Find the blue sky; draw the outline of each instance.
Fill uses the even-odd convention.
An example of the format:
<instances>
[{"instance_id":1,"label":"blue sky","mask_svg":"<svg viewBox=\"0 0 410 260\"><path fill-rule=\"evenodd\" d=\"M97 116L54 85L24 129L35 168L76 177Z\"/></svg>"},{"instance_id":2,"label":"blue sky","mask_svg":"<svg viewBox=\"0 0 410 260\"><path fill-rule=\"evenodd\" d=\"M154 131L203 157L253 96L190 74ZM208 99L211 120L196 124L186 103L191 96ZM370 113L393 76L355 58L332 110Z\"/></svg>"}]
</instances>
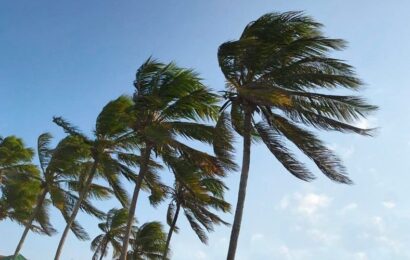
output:
<instances>
[{"instance_id":1,"label":"blue sky","mask_svg":"<svg viewBox=\"0 0 410 260\"><path fill-rule=\"evenodd\" d=\"M303 183L286 173L262 145L253 147L251 172L237 259L296 259L354 259L361 260L410 259L410 213L408 184L410 180L410 107L406 100L410 94L409 61L410 31L408 27L408 12L410 4L407 0L386 1L320 0L271 1L227 0L190 1L186 0L116 1L101 0L79 1L0 1L0 134L4 136L12 134L23 137L28 145L34 146L38 134L49 130L58 139L63 133L50 122L53 115L62 115L87 132L91 132L96 116L106 102L122 94L131 94L135 71L142 62L151 55L165 62L174 60L181 66L195 68L215 91L223 89L224 81L217 64L216 51L221 42L238 38L245 25L265 13L275 11L304 10L326 26L324 30L328 36L346 39L350 43L348 49L334 55L346 60L357 68L357 72L367 84L362 94L382 109L367 120L358 123L363 126L381 126L376 138L366 138L325 132L320 136L343 158L355 185L351 186L336 185L325 178L312 166L319 179L311 183ZM228 244L229 228L219 226L211 236L209 246L202 245L182 220L181 231L172 241L173 259L224 259ZM31 260L52 259L60 236L48 237L30 234L22 252ZM6 220L0 223L0 256L12 253L23 228ZM64 260L81 260L90 259L89 241L81 242L70 235L62 256ZM140 222L165 219L165 204L155 210L147 205L146 196L142 196L138 208ZM92 238L98 234L97 221L80 213L79 220L89 231ZM232 174L226 181L231 189L226 198L235 204L239 174ZM53 224L61 231L63 227L62 217L53 211ZM107 210L119 204L111 201L97 204ZM226 215L225 220L232 221L232 215Z\"/></svg>"}]
</instances>

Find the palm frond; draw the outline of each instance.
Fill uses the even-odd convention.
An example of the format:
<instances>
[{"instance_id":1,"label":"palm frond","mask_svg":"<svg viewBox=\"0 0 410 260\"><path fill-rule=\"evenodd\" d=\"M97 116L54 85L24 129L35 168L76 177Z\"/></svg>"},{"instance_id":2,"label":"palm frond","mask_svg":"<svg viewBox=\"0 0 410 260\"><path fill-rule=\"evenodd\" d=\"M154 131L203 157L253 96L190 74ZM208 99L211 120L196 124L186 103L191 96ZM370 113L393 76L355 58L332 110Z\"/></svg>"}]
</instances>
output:
<instances>
[{"instance_id":1,"label":"palm frond","mask_svg":"<svg viewBox=\"0 0 410 260\"><path fill-rule=\"evenodd\" d=\"M327 177L336 182L340 183L351 184L352 182L347 176L346 170L339 158L316 137L313 133L301 128L282 117L278 115L274 115L273 119L275 124L276 129L292 142L310 158L313 160L318 167Z\"/></svg>"},{"instance_id":2,"label":"palm frond","mask_svg":"<svg viewBox=\"0 0 410 260\"><path fill-rule=\"evenodd\" d=\"M48 162L49 163L51 159L52 151L50 147L49 147L52 137L53 136L49 133L43 133L38 137L37 148L40 165L41 168L44 174L45 170L48 166Z\"/></svg>"},{"instance_id":3,"label":"palm frond","mask_svg":"<svg viewBox=\"0 0 410 260\"><path fill-rule=\"evenodd\" d=\"M296 177L302 180L306 181L310 181L316 178L311 173L303 163L299 162L280 139L281 136L277 133L271 130L270 126L261 122L255 125L257 130L263 141L270 151L287 170Z\"/></svg>"}]
</instances>

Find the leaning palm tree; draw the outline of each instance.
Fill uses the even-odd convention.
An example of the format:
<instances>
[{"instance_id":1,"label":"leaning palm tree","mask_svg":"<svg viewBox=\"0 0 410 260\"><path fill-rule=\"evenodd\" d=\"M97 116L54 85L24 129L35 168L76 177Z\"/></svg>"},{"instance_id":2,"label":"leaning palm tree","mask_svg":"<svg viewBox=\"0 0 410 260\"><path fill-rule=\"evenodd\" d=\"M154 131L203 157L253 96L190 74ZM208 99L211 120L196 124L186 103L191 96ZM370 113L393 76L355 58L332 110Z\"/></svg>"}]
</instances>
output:
<instances>
[{"instance_id":1,"label":"leaning palm tree","mask_svg":"<svg viewBox=\"0 0 410 260\"><path fill-rule=\"evenodd\" d=\"M81 141L77 138L69 136L60 141L57 146L53 149L49 147L52 138L49 133L44 133L39 136L37 144L37 150L41 172L41 175L36 178L40 183L41 187L37 196L36 205L32 211L25 225L25 229L17 246L15 252L15 257L18 255L31 228L34 221L38 222L47 235L52 235L55 231L49 223L48 211L48 207L50 203L57 208L65 219L67 219L73 206L78 200L77 194L82 181L81 174L84 170L84 166L81 159L87 155L87 151ZM100 185L92 184L91 190L89 196L101 198L105 198L109 196L111 190ZM94 216L100 217L102 213L90 204L89 197L82 202L81 209ZM71 228L77 238L84 240L89 238L84 229L75 221ZM46 199L47 195L49 195L49 199Z\"/></svg>"},{"instance_id":2,"label":"leaning palm tree","mask_svg":"<svg viewBox=\"0 0 410 260\"><path fill-rule=\"evenodd\" d=\"M121 243L123 234L126 227L128 212L126 209L116 209L114 208L109 211L106 216L104 222L99 223L98 227L105 233L99 235L92 241L91 245L91 249L95 252L92 259L94 260L101 259L106 255L110 243L113 248L113 258L118 257L120 253L121 247Z\"/></svg>"},{"instance_id":3,"label":"leaning palm tree","mask_svg":"<svg viewBox=\"0 0 410 260\"><path fill-rule=\"evenodd\" d=\"M133 227L132 236L130 240L131 250L127 252L127 258L130 260L160 260L162 257L162 253L165 247L166 241L166 235L163 229L163 225L159 222L153 221L155 222L148 222L139 227Z\"/></svg>"},{"instance_id":4,"label":"leaning palm tree","mask_svg":"<svg viewBox=\"0 0 410 260\"><path fill-rule=\"evenodd\" d=\"M241 225L249 169L252 137L261 139L281 164L292 174L303 181L311 181L314 177L305 165L296 159L294 155L286 145L286 141L290 141L318 166L321 171L332 180L338 183L350 184L351 180L346 175L346 171L338 157L317 138L315 134L304 127L367 135L371 134L371 129L362 129L355 126L356 120L375 110L376 107L368 104L361 97L321 93L317 90L333 91L339 88L359 90L362 83L356 76L352 67L341 60L329 57L329 51L343 49L346 43L342 40L326 38L321 31L321 24L300 12L270 13L247 25L239 40L224 43L219 47L218 56L219 64L227 82L227 90L224 95L226 102L222 108L230 107L232 127L243 137L243 159L237 205L232 229L227 259L234 259Z\"/></svg>"},{"instance_id":5,"label":"leaning palm tree","mask_svg":"<svg viewBox=\"0 0 410 260\"><path fill-rule=\"evenodd\" d=\"M60 126L70 135L80 139L87 148L89 155L87 159L88 165L88 169L83 176L83 184L78 200L73 207L62 235L56 252L55 259L59 259L67 234L75 220L78 212L81 207L81 202L86 198L91 186L92 182L95 177L101 177L105 179L112 189L114 194L124 207L128 206L128 200L127 193L121 185L119 177L122 175L130 180L134 180L134 174L132 170L129 166L134 166L139 164L140 159L139 157L129 153L129 151L133 150L136 143L135 138L130 134L128 127L130 120L128 109L130 108L131 100L124 96L122 96L117 99L108 103L99 115L96 121L96 128L94 134L94 139L89 138L62 118L58 117L54 118L54 122Z\"/></svg>"},{"instance_id":6,"label":"leaning palm tree","mask_svg":"<svg viewBox=\"0 0 410 260\"><path fill-rule=\"evenodd\" d=\"M217 97L202 84L197 74L193 70L179 68L173 63L165 65L149 58L137 71L134 85L136 90L133 98L135 105L134 111L135 119L132 127L139 142L141 161L138 177L134 190L129 212L129 216L120 259L125 260L127 256L129 237L131 233L132 223L141 186L146 176L150 171L149 161L153 155L160 157L165 164L169 164L167 160L168 156L173 157L183 155L198 167L211 169L216 172L225 167L232 168L233 163L228 160L220 160L216 157L191 147L184 143L183 138L195 140L204 143L212 144L215 133L215 128L206 122L215 120L218 114Z\"/></svg>"},{"instance_id":7,"label":"leaning palm tree","mask_svg":"<svg viewBox=\"0 0 410 260\"><path fill-rule=\"evenodd\" d=\"M175 176L174 188L168 190L171 200L168 207L167 216L168 225L170 226L166 242L166 246L163 253L163 259L167 259L172 234L178 230L177 224L178 216L182 208L191 227L201 241L206 244L208 239L205 231L213 231L213 224L228 224L210 210L211 208L225 212L230 212L230 204L225 201L223 197L226 187L223 182L219 179L204 173L198 170L185 160L179 160L173 169Z\"/></svg>"}]
</instances>

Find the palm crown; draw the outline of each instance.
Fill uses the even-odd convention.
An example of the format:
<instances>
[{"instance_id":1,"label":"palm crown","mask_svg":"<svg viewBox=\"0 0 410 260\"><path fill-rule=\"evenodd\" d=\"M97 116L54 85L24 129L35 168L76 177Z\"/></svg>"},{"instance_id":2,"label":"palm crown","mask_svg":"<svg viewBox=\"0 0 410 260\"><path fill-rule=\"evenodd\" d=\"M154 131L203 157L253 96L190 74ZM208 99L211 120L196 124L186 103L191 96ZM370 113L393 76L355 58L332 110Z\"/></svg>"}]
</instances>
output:
<instances>
[{"instance_id":1,"label":"palm crown","mask_svg":"<svg viewBox=\"0 0 410 260\"><path fill-rule=\"evenodd\" d=\"M113 248L113 257L118 257L121 249L121 241L126 226L128 214L126 209L114 209L109 210L105 218L105 221L98 224L99 229L105 233L99 235L92 241L91 246L91 250L95 251L93 256L93 260L102 259L107 253L108 247L110 243Z\"/></svg>"},{"instance_id":2,"label":"palm crown","mask_svg":"<svg viewBox=\"0 0 410 260\"><path fill-rule=\"evenodd\" d=\"M4 138L0 137L0 190L1 194L0 203L0 220L8 218L21 224L25 224L30 214L31 209L36 205L36 195L40 188L40 184L38 180L39 174L39 170L32 162L34 152L32 148L27 148L21 139L14 136L9 136ZM45 232L39 227L33 227L36 231Z\"/></svg>"},{"instance_id":3,"label":"palm crown","mask_svg":"<svg viewBox=\"0 0 410 260\"><path fill-rule=\"evenodd\" d=\"M94 138L89 138L61 117L55 117L54 122L63 128L66 133L75 138L79 139L89 155L84 159L85 171L81 176L82 180L82 186L78 187L80 194L79 199L73 208L63 234L55 258L59 257L67 233L75 219L82 201L86 199L92 186L93 177L101 177L107 181L111 188L113 193L125 208L129 203L127 194L121 183L120 176L135 181L135 176L132 167L140 165L140 157L130 153L136 146L137 143L128 126L131 121L131 115L128 111L132 102L128 97L122 96L112 101L103 108L96 121L96 126L94 134Z\"/></svg>"},{"instance_id":4,"label":"palm crown","mask_svg":"<svg viewBox=\"0 0 410 260\"><path fill-rule=\"evenodd\" d=\"M135 206L137 202L140 186L151 171L155 177L155 171L149 163L152 155L160 157L165 165L171 166L175 158L182 156L198 168L218 174L226 169L233 169L235 165L220 146L218 150L221 158L201 151L187 145L183 140L188 139L208 144L212 144L217 134L215 127L208 122L215 121L218 115L217 96L204 86L196 73L192 70L180 68L173 63L165 64L149 59L137 71L134 83L135 91L133 98L135 122L131 126L138 141L141 158L141 163L136 186L131 204L127 231L124 240L121 259L125 259L128 245L127 240L131 230L132 218L135 213ZM218 137L223 141L227 141L221 133Z\"/></svg>"},{"instance_id":5,"label":"palm crown","mask_svg":"<svg viewBox=\"0 0 410 260\"><path fill-rule=\"evenodd\" d=\"M165 245L166 236L163 230L163 226L160 222L155 221L151 222L147 222L139 227L133 227L132 237L130 242L131 246L131 250L127 252L128 256L127 259L132 260L157 260L161 259L162 255Z\"/></svg>"},{"instance_id":6,"label":"palm crown","mask_svg":"<svg viewBox=\"0 0 410 260\"><path fill-rule=\"evenodd\" d=\"M337 182L351 183L339 159L311 132L301 127L300 124L326 130L357 133L363 135L370 135L372 131L354 126L354 121L374 111L377 107L367 104L361 97L323 94L315 91L322 89L329 90L341 87L356 90L360 88L361 82L355 75L352 67L340 60L327 57L329 50L341 50L345 45L345 41L338 39L330 39L323 36L320 30L322 25L299 12L289 12L281 14L273 13L265 15L246 27L239 40L225 43L220 46L218 54L220 66L227 80L226 102L224 107L231 105L231 120L236 132L243 134L245 113L256 114L263 120L258 123L255 116L252 120L251 133L259 136L273 154L290 173L303 180L310 180L315 178L302 163L296 160L283 141L283 136L293 143L311 159L327 177Z\"/></svg>"}]
</instances>

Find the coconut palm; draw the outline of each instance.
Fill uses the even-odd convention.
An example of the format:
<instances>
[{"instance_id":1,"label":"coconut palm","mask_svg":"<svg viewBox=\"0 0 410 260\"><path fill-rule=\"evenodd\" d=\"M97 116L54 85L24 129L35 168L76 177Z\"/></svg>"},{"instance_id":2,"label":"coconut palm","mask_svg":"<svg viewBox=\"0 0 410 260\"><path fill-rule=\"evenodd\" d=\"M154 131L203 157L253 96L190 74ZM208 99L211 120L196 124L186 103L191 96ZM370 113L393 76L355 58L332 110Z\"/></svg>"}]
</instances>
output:
<instances>
[{"instance_id":1,"label":"coconut palm","mask_svg":"<svg viewBox=\"0 0 410 260\"><path fill-rule=\"evenodd\" d=\"M180 211L182 208L191 227L201 241L206 244L208 239L205 231L212 231L214 224L228 224L218 216L210 211L211 208L225 212L230 212L230 204L224 201L223 197L226 187L220 179L205 174L194 167L186 160L180 160L174 167L175 180L174 187L168 190L171 200L168 207L167 216L167 221L170 228L167 236L166 245L163 255L163 259L167 259L167 254L173 233L178 230L176 225Z\"/></svg>"},{"instance_id":2,"label":"coconut palm","mask_svg":"<svg viewBox=\"0 0 410 260\"><path fill-rule=\"evenodd\" d=\"M165 164L169 164L166 159L183 155L199 168L211 168L213 172L220 172L221 167L233 168L233 163L228 160L219 160L214 156L198 150L187 145L181 138L190 139L204 143L212 144L215 133L215 127L207 123L217 117L218 109L216 95L212 94L201 82L198 76L194 71L177 67L174 63L165 65L149 58L137 71L134 85L136 90L133 98L135 105L134 113L135 120L132 126L135 134L140 142L139 147L141 159L141 164L129 211L129 216L120 259L125 260L127 255L129 239L139 193L143 181L150 170L148 163L152 155L160 157Z\"/></svg>"},{"instance_id":3,"label":"coconut palm","mask_svg":"<svg viewBox=\"0 0 410 260\"><path fill-rule=\"evenodd\" d=\"M139 227L133 227L132 236L130 240L131 250L127 254L127 259L132 260L160 260L162 257L162 253L164 250L166 242L166 235L163 229L163 225L159 222L153 221L155 222L148 222Z\"/></svg>"},{"instance_id":4,"label":"coconut palm","mask_svg":"<svg viewBox=\"0 0 410 260\"><path fill-rule=\"evenodd\" d=\"M19 174L27 174L29 175L35 173L37 170L36 166L31 162L33 158L34 154L33 149L26 147L22 139L15 136L9 136L4 138L0 136L0 185L3 185L5 181L10 175Z\"/></svg>"},{"instance_id":5,"label":"coconut palm","mask_svg":"<svg viewBox=\"0 0 410 260\"><path fill-rule=\"evenodd\" d=\"M114 208L109 211L106 216L104 222L99 223L98 227L105 233L99 235L92 241L91 246L91 250L95 251L92 260L102 259L106 254L110 243L113 248L113 258L118 257L120 253L122 237L126 227L128 212L126 209L116 209Z\"/></svg>"},{"instance_id":6,"label":"coconut palm","mask_svg":"<svg viewBox=\"0 0 410 260\"><path fill-rule=\"evenodd\" d=\"M26 147L21 139L14 136L10 136L3 138L0 137L0 189L1 193L0 204L0 220L7 218L24 225L29 217L29 213L36 203L36 196L40 188L40 184L37 180L39 173L38 169L32 162L34 154L33 149ZM33 226L37 232L42 232L41 227ZM42 222L45 227L48 223Z\"/></svg>"},{"instance_id":7,"label":"coconut palm","mask_svg":"<svg viewBox=\"0 0 410 260\"><path fill-rule=\"evenodd\" d=\"M37 179L41 185L37 197L36 205L27 221L25 225L25 229L15 251L15 257L19 254L27 235L35 220L40 223L42 228L47 235L52 235L55 231L49 223L48 211L48 207L50 203L58 209L66 220L69 216L73 206L78 200L77 192L78 194L83 178L81 175L84 171L85 164L80 160L87 156L87 151L79 138L69 136L60 141L57 146L53 149L49 147L52 137L49 133L44 133L39 136L37 144L37 150L41 174ZM109 196L111 190L100 185L92 184L89 197L82 201L81 209L94 216L101 217L102 213L90 204L90 197L103 199ZM84 240L89 238L86 231L75 221L71 227L71 229L78 238ZM48 200L47 195L50 195Z\"/></svg>"},{"instance_id":8,"label":"coconut palm","mask_svg":"<svg viewBox=\"0 0 410 260\"><path fill-rule=\"evenodd\" d=\"M36 197L40 189L40 183L32 177L39 175L37 170L33 172L25 171L26 174L12 174L9 172L3 179L3 184L0 188L1 195L0 200L0 220L8 219L15 221L19 224L24 225L26 224L30 213L36 203ZM44 233L41 226L33 225L32 228L35 232ZM42 225L46 226L48 224L43 222Z\"/></svg>"},{"instance_id":9,"label":"coconut palm","mask_svg":"<svg viewBox=\"0 0 410 260\"><path fill-rule=\"evenodd\" d=\"M362 83L356 76L352 67L341 60L329 57L329 51L343 49L346 43L342 40L326 38L321 31L322 25L310 17L300 12L288 12L284 13L269 13L246 26L239 40L224 43L219 47L218 54L219 64L227 82L227 90L224 95L226 99L223 109L230 107L232 127L243 137L243 154L242 169L236 209L232 230L228 254L228 259L234 259L242 218L250 161L252 137L261 139L277 159L291 174L304 181L311 181L314 177L305 165L298 160L287 146L287 141L291 142L316 164L321 171L332 180L338 183L350 184L351 180L346 175L346 170L337 156L312 132L304 127L367 135L371 134L371 129L362 129L355 126L355 121L376 109L358 96L323 93L324 90L328 92L341 88L359 90Z\"/></svg>"},{"instance_id":10,"label":"coconut palm","mask_svg":"<svg viewBox=\"0 0 410 260\"><path fill-rule=\"evenodd\" d=\"M94 134L94 139L89 138L65 120L60 117L55 117L54 122L63 128L70 135L80 139L87 147L89 154L88 162L89 167L84 177L82 191L72 210L63 233L56 252L55 259L59 259L66 237L72 225L81 206L81 202L86 198L91 186L92 182L95 177L101 177L105 179L112 189L114 194L124 207L128 206L128 200L127 193L121 185L120 178L121 174L130 180L134 180L134 175L131 166L139 165L140 157L127 152L133 150L136 143L133 136L129 135L128 126L131 121L128 110L132 103L128 97L122 96L117 99L108 103L99 115L96 121L96 128Z\"/></svg>"}]
</instances>

